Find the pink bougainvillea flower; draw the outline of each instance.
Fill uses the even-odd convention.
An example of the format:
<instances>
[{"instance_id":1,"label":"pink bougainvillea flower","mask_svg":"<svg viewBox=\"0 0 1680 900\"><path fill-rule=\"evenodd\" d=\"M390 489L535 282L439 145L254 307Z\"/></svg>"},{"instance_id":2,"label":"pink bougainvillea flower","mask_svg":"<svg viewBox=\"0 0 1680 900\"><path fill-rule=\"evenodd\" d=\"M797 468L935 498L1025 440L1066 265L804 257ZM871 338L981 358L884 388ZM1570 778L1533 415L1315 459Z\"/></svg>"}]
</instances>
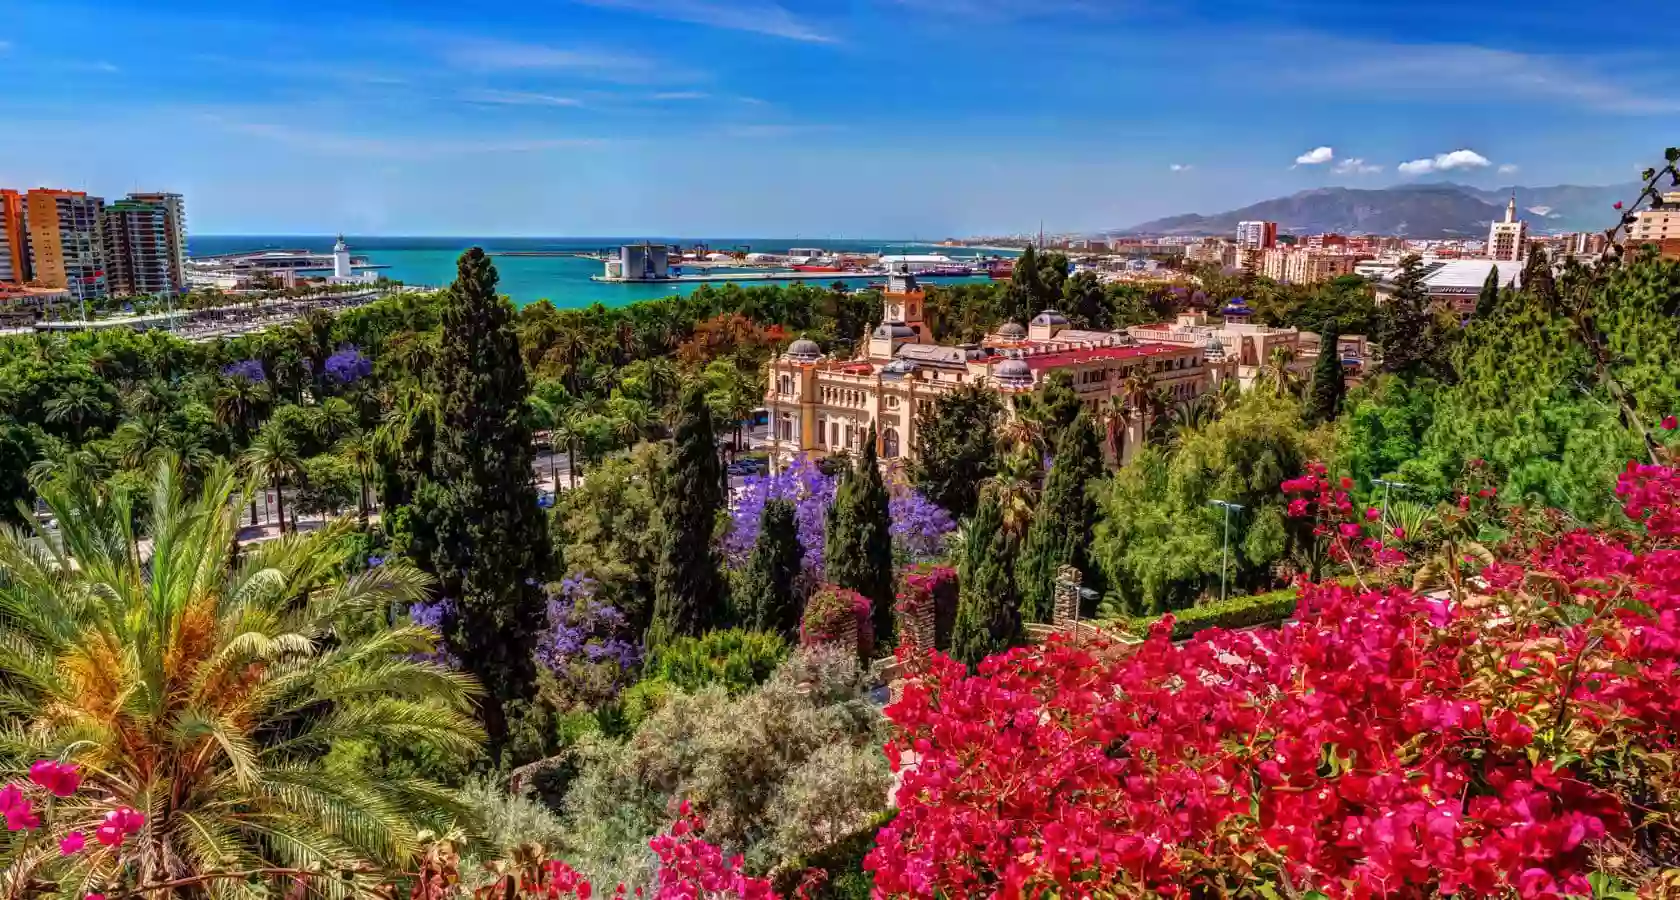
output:
<instances>
[{"instance_id":1,"label":"pink bougainvillea flower","mask_svg":"<svg viewBox=\"0 0 1680 900\"><path fill-rule=\"evenodd\" d=\"M1623 209L1624 205L1623 201L1617 201L1613 203L1613 209L1619 210Z\"/></svg>"},{"instance_id":2,"label":"pink bougainvillea flower","mask_svg":"<svg viewBox=\"0 0 1680 900\"><path fill-rule=\"evenodd\" d=\"M69 797L80 787L81 778L77 765L60 763L54 760L40 760L32 765L29 772L29 777L31 781L58 797Z\"/></svg>"},{"instance_id":3,"label":"pink bougainvillea flower","mask_svg":"<svg viewBox=\"0 0 1680 900\"><path fill-rule=\"evenodd\" d=\"M85 846L85 837L81 831L73 831L60 840L59 845L62 856L72 856L82 851Z\"/></svg>"},{"instance_id":4,"label":"pink bougainvillea flower","mask_svg":"<svg viewBox=\"0 0 1680 900\"><path fill-rule=\"evenodd\" d=\"M1661 421L1661 427L1665 430L1673 431L1680 426L1680 420L1674 415L1667 415Z\"/></svg>"}]
</instances>

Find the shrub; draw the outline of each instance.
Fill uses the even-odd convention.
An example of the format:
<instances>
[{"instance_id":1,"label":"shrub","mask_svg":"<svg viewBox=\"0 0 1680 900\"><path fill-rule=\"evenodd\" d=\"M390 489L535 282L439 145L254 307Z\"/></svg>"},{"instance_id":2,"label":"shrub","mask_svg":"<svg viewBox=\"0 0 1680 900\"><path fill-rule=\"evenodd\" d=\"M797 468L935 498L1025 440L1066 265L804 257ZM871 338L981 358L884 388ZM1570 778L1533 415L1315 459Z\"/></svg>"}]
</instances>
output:
<instances>
[{"instance_id":1,"label":"shrub","mask_svg":"<svg viewBox=\"0 0 1680 900\"><path fill-rule=\"evenodd\" d=\"M1173 624L1170 637L1175 641L1184 640L1205 629L1214 628L1237 629L1284 621L1294 614L1297 606L1297 588L1289 588L1261 594L1234 597L1172 612ZM1138 637L1146 637L1163 616L1135 618L1127 622L1125 630Z\"/></svg>"},{"instance_id":2,"label":"shrub","mask_svg":"<svg viewBox=\"0 0 1680 900\"><path fill-rule=\"evenodd\" d=\"M660 647L646 669L644 677L663 680L678 688L692 691L716 683L733 695L763 683L787 657L787 643L779 635L736 629L710 632L700 637L678 637Z\"/></svg>"},{"instance_id":3,"label":"shrub","mask_svg":"<svg viewBox=\"0 0 1680 900\"><path fill-rule=\"evenodd\" d=\"M854 647L861 658L868 658L872 649L871 609L870 600L858 592L830 585L824 585L808 600L801 622L801 643L806 646L821 644L837 644Z\"/></svg>"},{"instance_id":4,"label":"shrub","mask_svg":"<svg viewBox=\"0 0 1680 900\"><path fill-rule=\"evenodd\" d=\"M813 893L813 897L846 900L853 897L866 898L870 896L873 880L869 873L863 870L863 860L875 845L875 838L880 829L891 823L897 811L889 809L871 816L864 824L813 852L789 860L772 874L772 883L778 894L784 897L792 897L802 881L806 880L812 869L823 873L823 886Z\"/></svg>"}]
</instances>

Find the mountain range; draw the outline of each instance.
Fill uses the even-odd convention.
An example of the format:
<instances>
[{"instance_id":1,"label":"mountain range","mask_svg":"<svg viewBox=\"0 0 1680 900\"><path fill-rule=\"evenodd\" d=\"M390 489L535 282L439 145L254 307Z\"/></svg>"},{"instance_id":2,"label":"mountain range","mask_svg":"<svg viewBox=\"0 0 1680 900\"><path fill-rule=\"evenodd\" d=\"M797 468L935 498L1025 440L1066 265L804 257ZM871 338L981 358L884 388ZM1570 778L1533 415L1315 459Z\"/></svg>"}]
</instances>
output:
<instances>
[{"instance_id":1,"label":"mountain range","mask_svg":"<svg viewBox=\"0 0 1680 900\"><path fill-rule=\"evenodd\" d=\"M1184 214L1150 221L1111 233L1122 235L1232 236L1240 221L1261 220L1278 222L1280 231L1305 234L1324 233L1399 235L1414 238L1484 238L1492 221L1503 218L1509 198L1515 193L1519 217L1529 222L1532 233L1598 231L1616 223L1612 204L1636 196L1639 185L1522 187L1518 186L1487 190L1448 182L1399 185L1383 189L1317 188L1212 215Z\"/></svg>"}]
</instances>

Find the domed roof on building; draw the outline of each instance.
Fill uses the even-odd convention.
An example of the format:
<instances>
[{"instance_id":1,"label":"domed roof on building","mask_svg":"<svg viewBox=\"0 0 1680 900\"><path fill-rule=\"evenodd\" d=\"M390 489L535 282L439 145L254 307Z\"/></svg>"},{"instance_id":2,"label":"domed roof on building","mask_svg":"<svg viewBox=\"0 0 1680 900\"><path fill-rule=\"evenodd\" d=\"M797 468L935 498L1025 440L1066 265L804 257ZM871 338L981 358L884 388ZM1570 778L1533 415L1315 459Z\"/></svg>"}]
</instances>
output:
<instances>
[{"instance_id":1,"label":"domed roof on building","mask_svg":"<svg viewBox=\"0 0 1680 900\"><path fill-rule=\"evenodd\" d=\"M916 363L910 360L901 358L893 360L882 367L880 374L889 377L895 377L913 373L916 369Z\"/></svg>"},{"instance_id":2,"label":"domed roof on building","mask_svg":"<svg viewBox=\"0 0 1680 900\"><path fill-rule=\"evenodd\" d=\"M788 348L785 355L791 359L804 362L813 362L822 356L821 347L814 341L804 337L793 342Z\"/></svg>"},{"instance_id":3,"label":"domed roof on building","mask_svg":"<svg viewBox=\"0 0 1680 900\"><path fill-rule=\"evenodd\" d=\"M1204 357L1211 359L1222 359L1224 355L1225 349L1222 343L1217 337L1211 336L1204 348Z\"/></svg>"},{"instance_id":4,"label":"domed roof on building","mask_svg":"<svg viewBox=\"0 0 1680 900\"><path fill-rule=\"evenodd\" d=\"M894 323L878 326L873 333L873 338L880 339L915 338L917 334L914 329L902 323Z\"/></svg>"},{"instance_id":5,"label":"domed roof on building","mask_svg":"<svg viewBox=\"0 0 1680 900\"><path fill-rule=\"evenodd\" d=\"M1059 311L1052 308L1044 310L1031 320L1031 324L1040 326L1051 325L1065 325L1069 324L1068 319Z\"/></svg>"},{"instance_id":6,"label":"domed roof on building","mask_svg":"<svg viewBox=\"0 0 1680 900\"><path fill-rule=\"evenodd\" d=\"M1006 340L1025 340L1027 336L1026 328L1020 324L1015 322L1006 322L997 329L997 333L998 337Z\"/></svg>"},{"instance_id":7,"label":"domed roof on building","mask_svg":"<svg viewBox=\"0 0 1680 900\"><path fill-rule=\"evenodd\" d=\"M1020 359L1012 358L999 363L993 371L993 376L999 387L1020 389L1025 388L1030 388L1032 384L1032 375L1031 370L1027 363Z\"/></svg>"}]
</instances>

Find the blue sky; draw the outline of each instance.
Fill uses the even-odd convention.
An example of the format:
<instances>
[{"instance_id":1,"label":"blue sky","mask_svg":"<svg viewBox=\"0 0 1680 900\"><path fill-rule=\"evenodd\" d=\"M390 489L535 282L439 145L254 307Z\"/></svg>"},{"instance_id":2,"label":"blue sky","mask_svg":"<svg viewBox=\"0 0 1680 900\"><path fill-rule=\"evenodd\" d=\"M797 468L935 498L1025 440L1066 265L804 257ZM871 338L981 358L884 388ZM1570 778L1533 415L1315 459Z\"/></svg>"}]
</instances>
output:
<instances>
[{"instance_id":1,"label":"blue sky","mask_svg":"<svg viewBox=\"0 0 1680 900\"><path fill-rule=\"evenodd\" d=\"M115 197L135 188L185 192L196 233L353 233L463 235L705 235L928 238L985 233L1111 229L1173 212L1213 212L1314 186L1379 186L1442 177L1485 186L1623 183L1680 139L1680 68L1664 3L1387 2L1052 0L539 0L516 4L364 0L303 4L262 0L0 0L0 186L63 186Z\"/></svg>"}]
</instances>

